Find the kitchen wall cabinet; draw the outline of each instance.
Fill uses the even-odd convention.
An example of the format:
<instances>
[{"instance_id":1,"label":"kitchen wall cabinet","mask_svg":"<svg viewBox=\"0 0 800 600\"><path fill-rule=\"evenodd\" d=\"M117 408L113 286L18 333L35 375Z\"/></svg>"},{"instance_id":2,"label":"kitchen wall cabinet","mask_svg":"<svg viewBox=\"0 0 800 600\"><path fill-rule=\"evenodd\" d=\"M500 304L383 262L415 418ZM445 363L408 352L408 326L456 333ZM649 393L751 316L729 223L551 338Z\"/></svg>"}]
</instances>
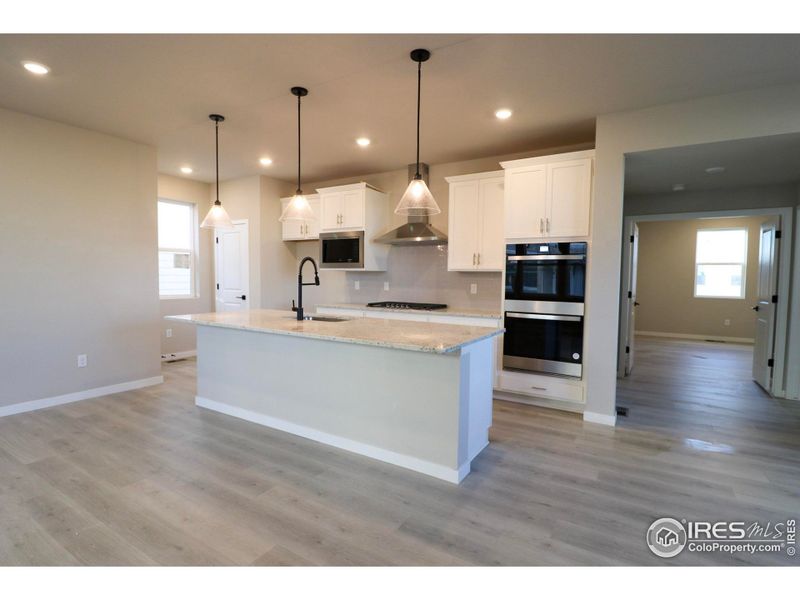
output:
<instances>
[{"instance_id":1,"label":"kitchen wall cabinet","mask_svg":"<svg viewBox=\"0 0 800 600\"><path fill-rule=\"evenodd\" d=\"M321 217L321 232L364 230L367 228L372 213L378 212L384 214L386 210L387 199L384 193L362 182L362 183L319 189ZM378 202L382 205L377 207Z\"/></svg>"},{"instance_id":2,"label":"kitchen wall cabinet","mask_svg":"<svg viewBox=\"0 0 800 600\"><path fill-rule=\"evenodd\" d=\"M511 161L501 163L505 173L504 231L506 239L514 240L533 239L550 239L576 237L588 237L592 188L594 150Z\"/></svg>"},{"instance_id":3,"label":"kitchen wall cabinet","mask_svg":"<svg viewBox=\"0 0 800 600\"><path fill-rule=\"evenodd\" d=\"M504 222L503 218L504 196L504 171L497 171L445 178L450 185L449 203L448 256L448 270L453 271L502 271L504 264Z\"/></svg>"},{"instance_id":4,"label":"kitchen wall cabinet","mask_svg":"<svg viewBox=\"0 0 800 600\"><path fill-rule=\"evenodd\" d=\"M305 221L288 221L282 222L282 239L285 241L294 241L314 239L319 239L320 223L320 201L318 195L310 195L306 197L317 219ZM282 211L291 200L291 198L282 198L281 203Z\"/></svg>"}]
</instances>

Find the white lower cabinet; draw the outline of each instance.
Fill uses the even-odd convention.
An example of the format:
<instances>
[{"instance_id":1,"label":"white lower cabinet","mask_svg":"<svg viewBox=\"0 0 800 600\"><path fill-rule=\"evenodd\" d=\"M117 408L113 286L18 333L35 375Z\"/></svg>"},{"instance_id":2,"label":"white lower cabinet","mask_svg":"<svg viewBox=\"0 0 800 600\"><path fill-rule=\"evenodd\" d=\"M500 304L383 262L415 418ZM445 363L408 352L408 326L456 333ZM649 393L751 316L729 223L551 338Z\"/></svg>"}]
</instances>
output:
<instances>
[{"instance_id":1,"label":"white lower cabinet","mask_svg":"<svg viewBox=\"0 0 800 600\"><path fill-rule=\"evenodd\" d=\"M540 374L501 370L498 374L496 388L502 391L530 396L575 403L584 403L583 384L579 379L571 379Z\"/></svg>"}]
</instances>

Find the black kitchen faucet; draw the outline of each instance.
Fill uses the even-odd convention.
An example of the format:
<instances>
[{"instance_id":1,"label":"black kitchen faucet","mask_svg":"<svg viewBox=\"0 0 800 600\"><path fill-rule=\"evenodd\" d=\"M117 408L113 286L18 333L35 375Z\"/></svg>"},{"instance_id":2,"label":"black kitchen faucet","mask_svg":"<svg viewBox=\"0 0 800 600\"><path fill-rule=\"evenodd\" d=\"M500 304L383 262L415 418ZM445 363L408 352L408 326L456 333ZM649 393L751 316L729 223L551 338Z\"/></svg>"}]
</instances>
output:
<instances>
[{"instance_id":1,"label":"black kitchen faucet","mask_svg":"<svg viewBox=\"0 0 800 600\"><path fill-rule=\"evenodd\" d=\"M294 305L294 300L292 303L292 310L297 313L297 320L301 321L304 320L302 294L302 286L311 285L319 286L320 284L317 265L314 259L309 256L305 256L300 263L298 273L298 293L297 306ZM304 283L302 274L304 265L310 260L314 268L314 283Z\"/></svg>"}]
</instances>

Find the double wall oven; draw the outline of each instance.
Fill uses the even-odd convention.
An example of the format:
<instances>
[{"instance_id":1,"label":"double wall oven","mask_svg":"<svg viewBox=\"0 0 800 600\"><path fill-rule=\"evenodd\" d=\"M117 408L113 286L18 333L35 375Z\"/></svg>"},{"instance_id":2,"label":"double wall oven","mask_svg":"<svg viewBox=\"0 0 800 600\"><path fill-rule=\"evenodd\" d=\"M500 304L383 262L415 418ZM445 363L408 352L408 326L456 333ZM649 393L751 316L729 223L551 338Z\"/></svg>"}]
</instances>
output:
<instances>
[{"instance_id":1,"label":"double wall oven","mask_svg":"<svg viewBox=\"0 0 800 600\"><path fill-rule=\"evenodd\" d=\"M582 368L584 305L587 242L545 243L509 244L506 249L505 303L504 308L505 324L503 368L549 373L581 378Z\"/></svg>"}]
</instances>

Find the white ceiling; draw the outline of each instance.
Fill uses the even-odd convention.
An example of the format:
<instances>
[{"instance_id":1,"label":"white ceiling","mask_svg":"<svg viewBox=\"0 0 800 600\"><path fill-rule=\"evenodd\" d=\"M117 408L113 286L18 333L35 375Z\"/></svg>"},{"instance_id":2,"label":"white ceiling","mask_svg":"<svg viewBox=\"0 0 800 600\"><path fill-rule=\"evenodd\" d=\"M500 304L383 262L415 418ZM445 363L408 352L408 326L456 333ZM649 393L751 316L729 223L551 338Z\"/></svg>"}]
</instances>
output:
<instances>
[{"instance_id":1,"label":"white ceiling","mask_svg":"<svg viewBox=\"0 0 800 600\"><path fill-rule=\"evenodd\" d=\"M625 173L625 194L646 194L671 192L674 184L685 184L685 191L697 191L715 189L727 189L746 186L800 182L800 133L736 140L635 153L626 156ZM725 172L707 174L706 168L724 166Z\"/></svg>"},{"instance_id":2,"label":"white ceiling","mask_svg":"<svg viewBox=\"0 0 800 600\"><path fill-rule=\"evenodd\" d=\"M434 53L423 69L422 161L438 163L594 140L594 117L599 114L751 88L800 81L800 36L664 35L486 35L1 35L0 40L0 106L154 145L158 148L160 171L176 174L183 163L194 167L193 179L213 180L213 128L206 115L216 111L228 117L221 129L221 178L226 179L260 172L291 181L296 171L295 100L288 92L292 85L308 86L310 94L304 101L304 180L317 180L402 168L414 159L416 70L407 53L415 47L427 47ZM53 70L47 77L33 77L19 66L26 59L47 63ZM498 107L511 107L515 115L503 123L492 116ZM369 136L373 143L366 150L356 146L354 139ZM258 165L259 156L270 156L275 164L266 170Z\"/></svg>"}]
</instances>

